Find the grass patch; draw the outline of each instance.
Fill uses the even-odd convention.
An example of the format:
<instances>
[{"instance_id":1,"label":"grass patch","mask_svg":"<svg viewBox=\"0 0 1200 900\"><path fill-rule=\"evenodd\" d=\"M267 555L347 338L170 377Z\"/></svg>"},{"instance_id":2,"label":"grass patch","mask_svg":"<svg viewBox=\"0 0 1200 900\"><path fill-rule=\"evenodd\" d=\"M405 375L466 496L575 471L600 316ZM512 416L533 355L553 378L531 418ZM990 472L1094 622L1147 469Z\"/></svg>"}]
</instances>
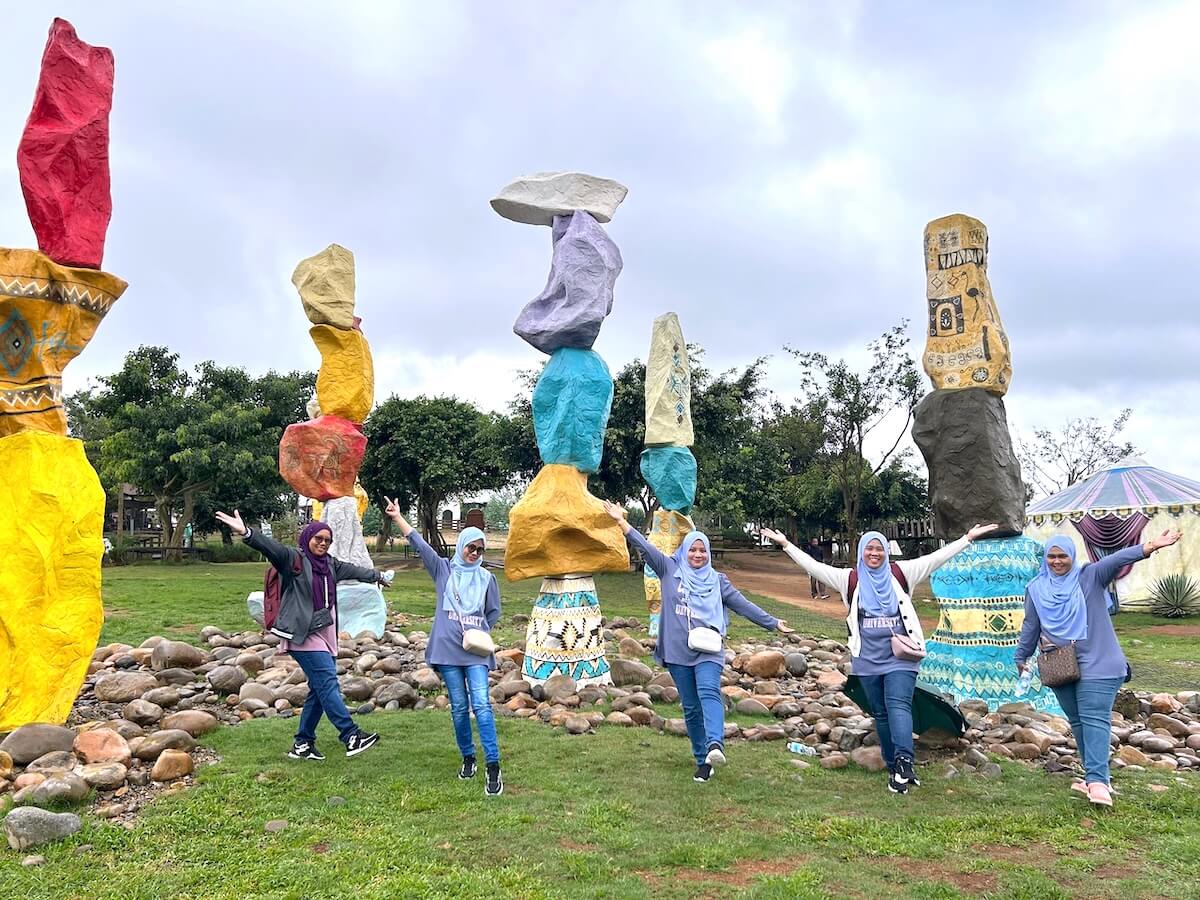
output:
<instances>
[{"instance_id":1,"label":"grass patch","mask_svg":"<svg viewBox=\"0 0 1200 900\"><path fill-rule=\"evenodd\" d=\"M1067 783L1009 763L1002 780L932 778L907 798L887 794L881 777L853 769L830 772L813 768L799 776L780 744L731 745L729 766L707 785L694 785L686 739L609 726L577 738L528 721L499 720L507 788L502 798L484 798L481 777L465 783L454 778L458 761L447 713L431 711L375 714L365 721L384 738L367 756L345 760L327 723L318 734L329 758L324 764L292 763L283 758L295 723L268 719L218 731L204 739L223 759L202 771L195 789L155 801L131 830L88 819L80 835L43 849L48 863L32 870L19 867L19 853L0 853L0 879L10 897L178 897L526 897L530 898L703 897L966 896L972 885L999 884L998 896L1190 896L1200 876L1200 791L1159 776L1121 777L1122 796L1114 812L1100 815L1070 795ZM283 832L267 835L263 825L274 818L290 822ZM1173 784L1165 794L1148 792L1151 780Z\"/></svg>"}]
</instances>

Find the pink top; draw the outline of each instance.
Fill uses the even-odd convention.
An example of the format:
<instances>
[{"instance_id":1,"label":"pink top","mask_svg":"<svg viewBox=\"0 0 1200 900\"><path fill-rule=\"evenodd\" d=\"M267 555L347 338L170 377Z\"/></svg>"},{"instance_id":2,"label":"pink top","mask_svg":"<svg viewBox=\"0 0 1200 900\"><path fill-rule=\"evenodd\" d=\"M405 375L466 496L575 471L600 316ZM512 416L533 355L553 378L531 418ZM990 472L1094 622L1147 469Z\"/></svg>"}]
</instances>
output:
<instances>
[{"instance_id":1,"label":"pink top","mask_svg":"<svg viewBox=\"0 0 1200 900\"><path fill-rule=\"evenodd\" d=\"M293 650L302 652L311 651L326 651L336 658L338 653L336 626L331 624L310 634L301 642L297 643L291 642L286 639L280 639L279 651L288 652Z\"/></svg>"}]
</instances>

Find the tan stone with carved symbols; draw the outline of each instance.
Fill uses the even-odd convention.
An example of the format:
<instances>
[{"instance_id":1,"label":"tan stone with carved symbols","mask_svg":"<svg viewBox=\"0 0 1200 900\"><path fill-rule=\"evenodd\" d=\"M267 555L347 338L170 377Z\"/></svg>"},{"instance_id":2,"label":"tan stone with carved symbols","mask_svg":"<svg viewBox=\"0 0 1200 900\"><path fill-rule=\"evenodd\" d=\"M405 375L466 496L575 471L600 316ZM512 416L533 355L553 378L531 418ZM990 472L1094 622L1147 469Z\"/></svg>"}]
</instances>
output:
<instances>
[{"instance_id":1,"label":"tan stone with carved symbols","mask_svg":"<svg viewBox=\"0 0 1200 900\"><path fill-rule=\"evenodd\" d=\"M954 214L931 221L924 231L924 247L927 276L927 341L922 364L936 389L984 388L1000 396L1007 392L1012 375L1009 345L991 290L987 274L988 238L986 226L978 220L962 214Z\"/></svg>"}]
</instances>

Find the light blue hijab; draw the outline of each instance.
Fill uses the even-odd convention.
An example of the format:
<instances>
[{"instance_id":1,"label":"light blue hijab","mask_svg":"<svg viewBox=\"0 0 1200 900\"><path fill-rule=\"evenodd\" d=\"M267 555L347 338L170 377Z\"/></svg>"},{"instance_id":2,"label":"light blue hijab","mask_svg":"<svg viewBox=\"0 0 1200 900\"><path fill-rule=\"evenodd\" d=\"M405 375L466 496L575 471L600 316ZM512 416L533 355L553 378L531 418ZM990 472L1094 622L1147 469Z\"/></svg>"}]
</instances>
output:
<instances>
[{"instance_id":1,"label":"light blue hijab","mask_svg":"<svg viewBox=\"0 0 1200 900\"><path fill-rule=\"evenodd\" d=\"M682 583L688 602L692 618L697 623L718 629L724 635L726 622L721 594L719 575L711 566L711 552L709 539L703 532L693 530L687 534L680 546L672 556L677 565L677 576ZM702 542L709 559L701 568L693 568L687 558L688 550L697 539Z\"/></svg>"},{"instance_id":2,"label":"light blue hijab","mask_svg":"<svg viewBox=\"0 0 1200 900\"><path fill-rule=\"evenodd\" d=\"M1027 590L1039 616L1042 630L1052 639L1062 641L1079 640L1087 638L1087 613L1085 599L1079 583L1082 567L1075 565L1076 551L1074 541L1066 535L1054 535L1047 541L1039 573L1029 584ZM1072 560L1072 569L1062 576L1057 576L1050 571L1045 556L1053 548L1062 549Z\"/></svg>"},{"instance_id":3,"label":"light blue hijab","mask_svg":"<svg viewBox=\"0 0 1200 900\"><path fill-rule=\"evenodd\" d=\"M482 565L482 554L472 563L465 562L463 551L468 544L476 540L486 543L484 532L477 527L468 527L459 534L454 555L450 562L451 571L443 598L443 609L457 612L461 615L478 615L483 608L492 575Z\"/></svg>"},{"instance_id":4,"label":"light blue hijab","mask_svg":"<svg viewBox=\"0 0 1200 900\"><path fill-rule=\"evenodd\" d=\"M887 539L878 531L869 531L861 536L857 546L857 559L856 570L858 578L858 588L859 608L865 616L878 617L895 615L898 610L898 600L894 587ZM867 545L872 539L878 541L883 549L884 557L881 566L876 569L870 568L865 561L863 555Z\"/></svg>"}]
</instances>

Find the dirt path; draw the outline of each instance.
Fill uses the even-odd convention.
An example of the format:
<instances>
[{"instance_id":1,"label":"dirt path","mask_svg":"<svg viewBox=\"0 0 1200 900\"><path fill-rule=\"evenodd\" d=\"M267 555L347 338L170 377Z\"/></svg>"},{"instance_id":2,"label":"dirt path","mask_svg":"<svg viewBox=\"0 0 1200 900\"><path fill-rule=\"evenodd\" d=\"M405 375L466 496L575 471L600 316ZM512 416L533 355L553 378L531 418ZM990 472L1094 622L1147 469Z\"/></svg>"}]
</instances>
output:
<instances>
[{"instance_id":1,"label":"dirt path","mask_svg":"<svg viewBox=\"0 0 1200 900\"><path fill-rule=\"evenodd\" d=\"M731 581L741 590L760 594L832 619L844 619L845 612L839 593L830 590L830 599L816 599L810 595L810 578L783 554L730 554L717 565L729 575Z\"/></svg>"}]
</instances>

